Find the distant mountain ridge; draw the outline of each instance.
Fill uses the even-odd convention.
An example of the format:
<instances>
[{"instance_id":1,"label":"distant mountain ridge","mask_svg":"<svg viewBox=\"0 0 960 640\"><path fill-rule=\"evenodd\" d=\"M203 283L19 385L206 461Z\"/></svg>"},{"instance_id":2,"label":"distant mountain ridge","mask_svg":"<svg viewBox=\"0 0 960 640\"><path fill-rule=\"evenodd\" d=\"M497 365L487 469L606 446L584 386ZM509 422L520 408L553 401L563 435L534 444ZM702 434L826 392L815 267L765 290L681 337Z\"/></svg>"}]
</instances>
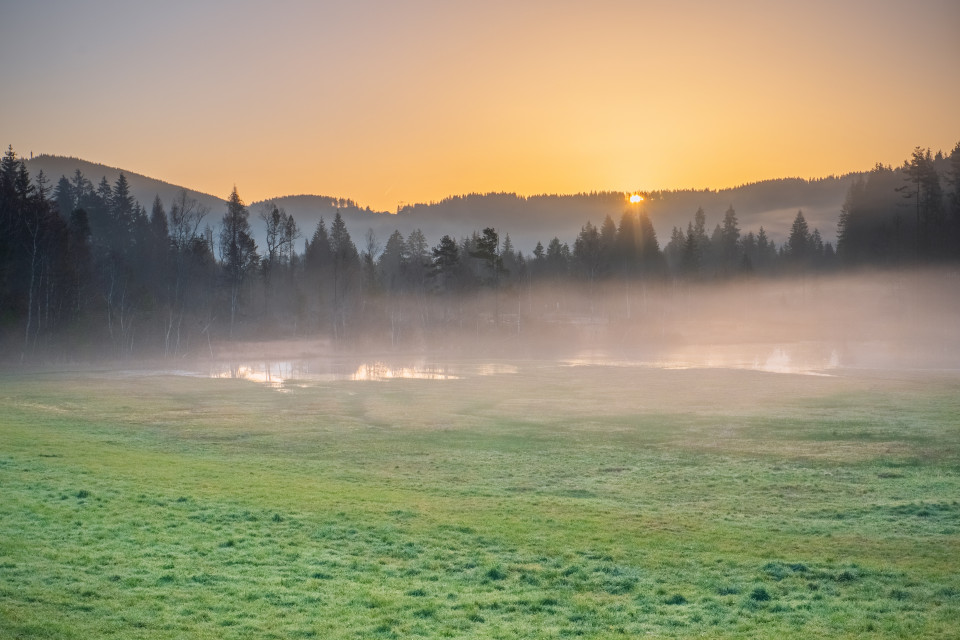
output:
<instances>
[{"instance_id":1,"label":"distant mountain ridge","mask_svg":"<svg viewBox=\"0 0 960 640\"><path fill-rule=\"evenodd\" d=\"M321 217L329 223L339 210L357 246L364 249L368 230L372 230L375 242L382 245L395 229L405 236L418 227L433 245L445 234L458 239L489 226L511 236L514 246L528 255L539 240L546 245L553 236L571 244L587 220L599 226L608 214L617 222L624 211L636 206L649 214L662 248L668 241L674 225L684 230L699 206L705 210L709 234L730 206L735 209L742 232L757 231L762 224L771 239L782 244L798 210L802 210L811 229L818 227L825 241L834 241L839 213L849 186L861 172L812 180L789 178L763 181L726 189L654 191L646 193L643 204L631 205L622 192L599 192L564 195L521 196L511 193L493 193L452 196L437 202L404 206L395 214L363 207L351 200L318 195L288 195L250 203L250 222L260 247L266 233L258 215L266 203L273 202L295 218L304 239L309 238ZM206 222L216 229L226 207L225 199L136 173L76 158L43 154L26 161L32 177L42 169L53 186L63 174L69 178L78 169L96 185L104 176L113 185L121 171L127 176L133 196L148 210L157 194L167 209L181 189L210 209Z\"/></svg>"},{"instance_id":2,"label":"distant mountain ridge","mask_svg":"<svg viewBox=\"0 0 960 640\"><path fill-rule=\"evenodd\" d=\"M330 221L339 209L358 247L369 229L381 244L396 229L406 236L415 229L421 229L433 245L444 235L459 238L491 226L502 234L509 234L515 247L529 254L539 240L545 245L555 236L571 245L587 220L599 226L608 214L617 222L624 211L636 206L648 213L658 235L661 247L667 243L674 225L684 230L700 206L706 213L709 234L731 205L735 208L743 234L764 227L769 237L779 244L785 240L798 210L802 210L811 229L818 228L825 241L835 241L837 220L849 186L860 173L814 180L794 178L766 181L723 190L690 190L649 192L641 205L631 205L622 192L599 192L582 194L521 196L511 193L470 194L450 197L438 202L404 206L395 215L363 209L351 202L341 207L335 199L321 196L289 196L271 200L295 217L305 237L311 234L320 218Z\"/></svg>"}]
</instances>

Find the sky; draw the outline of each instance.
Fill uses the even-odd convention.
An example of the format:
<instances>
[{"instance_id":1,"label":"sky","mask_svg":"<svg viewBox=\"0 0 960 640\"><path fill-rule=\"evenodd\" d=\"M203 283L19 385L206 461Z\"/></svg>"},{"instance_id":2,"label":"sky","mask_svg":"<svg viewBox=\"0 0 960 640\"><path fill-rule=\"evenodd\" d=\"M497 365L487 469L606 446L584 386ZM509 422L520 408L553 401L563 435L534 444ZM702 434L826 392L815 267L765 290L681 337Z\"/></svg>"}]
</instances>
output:
<instances>
[{"instance_id":1,"label":"sky","mask_svg":"<svg viewBox=\"0 0 960 640\"><path fill-rule=\"evenodd\" d=\"M0 143L23 155L47 153L80 157L224 197L236 186L245 202L302 193L346 197L381 211L464 193L502 191L524 194L728 187L781 176L813 178L903 163L915 146L949 152L960 139L960 4L957 0L651 1L525 1L383 0L246 2L234 0L103 1L0 0Z\"/></svg>"}]
</instances>

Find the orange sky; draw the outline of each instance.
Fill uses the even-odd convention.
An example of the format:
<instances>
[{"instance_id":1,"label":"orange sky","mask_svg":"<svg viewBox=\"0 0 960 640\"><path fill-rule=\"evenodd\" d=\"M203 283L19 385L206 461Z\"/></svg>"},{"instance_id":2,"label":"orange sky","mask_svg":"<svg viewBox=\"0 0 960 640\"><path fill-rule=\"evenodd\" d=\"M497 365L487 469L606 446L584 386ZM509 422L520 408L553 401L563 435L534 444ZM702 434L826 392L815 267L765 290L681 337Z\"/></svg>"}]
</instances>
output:
<instances>
[{"instance_id":1,"label":"orange sky","mask_svg":"<svg viewBox=\"0 0 960 640\"><path fill-rule=\"evenodd\" d=\"M959 140L960 3L953 0L826 2L532 2L221 2L0 2L0 54L7 63L0 67L0 142L25 155L42 152L83 157L225 197L235 184L246 201L301 192L347 197L380 210L466 192L507 191L531 193L729 186L778 176L816 177L902 162L916 145L949 151Z\"/></svg>"}]
</instances>

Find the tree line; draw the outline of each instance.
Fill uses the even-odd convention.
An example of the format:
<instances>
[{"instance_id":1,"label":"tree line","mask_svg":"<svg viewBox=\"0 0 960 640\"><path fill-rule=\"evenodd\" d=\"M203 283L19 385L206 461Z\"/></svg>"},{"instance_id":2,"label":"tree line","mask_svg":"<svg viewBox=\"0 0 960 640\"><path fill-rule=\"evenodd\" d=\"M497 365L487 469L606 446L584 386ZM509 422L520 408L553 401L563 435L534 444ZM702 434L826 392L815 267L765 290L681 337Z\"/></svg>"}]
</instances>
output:
<instances>
[{"instance_id":1,"label":"tree line","mask_svg":"<svg viewBox=\"0 0 960 640\"><path fill-rule=\"evenodd\" d=\"M542 309L507 302L539 283L591 289L613 281L664 286L685 282L718 282L738 277L770 277L864 266L901 266L960 260L960 143L947 155L917 148L900 168L878 166L850 187L839 216L837 246L824 242L818 229L810 230L801 210L796 214L787 239L778 246L763 227L743 232L732 205L709 233L703 208L697 210L685 228L674 227L663 247L642 204L626 204L618 221L609 215L597 225L588 220L570 244L556 237L525 255L514 247L509 235L489 226L462 239L445 235L433 246L419 228L404 237L397 230L382 243L370 230L357 246L339 213L305 233L281 207L267 201L255 211L266 229L265 245L259 248L250 229L250 211L234 188L223 212L213 212L183 191L168 204L156 197L148 211L132 197L125 176L95 184L79 171L52 184L42 171L31 178L23 160L10 147L0 161L0 342L6 359L60 356L155 354L178 356L211 348L214 340L321 336L347 344L373 335L397 345L446 329L484 322L500 332L544 313ZM492 303L472 306L464 302L482 299Z\"/></svg>"}]
</instances>

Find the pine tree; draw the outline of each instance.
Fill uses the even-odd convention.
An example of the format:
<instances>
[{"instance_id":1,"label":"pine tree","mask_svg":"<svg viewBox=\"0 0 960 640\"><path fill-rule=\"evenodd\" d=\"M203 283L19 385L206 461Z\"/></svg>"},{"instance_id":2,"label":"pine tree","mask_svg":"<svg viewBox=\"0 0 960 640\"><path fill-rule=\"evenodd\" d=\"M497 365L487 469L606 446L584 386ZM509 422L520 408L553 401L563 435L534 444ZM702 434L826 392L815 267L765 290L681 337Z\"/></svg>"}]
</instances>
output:
<instances>
[{"instance_id":1,"label":"pine tree","mask_svg":"<svg viewBox=\"0 0 960 640\"><path fill-rule=\"evenodd\" d=\"M949 249L948 254L952 259L960 259L960 142L958 142L951 152L948 158L948 168L947 183L952 186L952 190L949 194L949 207L948 226L949 230L946 235Z\"/></svg>"},{"instance_id":2,"label":"pine tree","mask_svg":"<svg viewBox=\"0 0 960 640\"><path fill-rule=\"evenodd\" d=\"M741 245L743 257L748 261L752 270L755 265L759 265L758 245L756 235L750 230L742 239Z\"/></svg>"},{"instance_id":3,"label":"pine tree","mask_svg":"<svg viewBox=\"0 0 960 640\"><path fill-rule=\"evenodd\" d=\"M657 275L662 274L665 268L665 264L654 228L646 212L642 212L637 217L636 224L638 268L640 272L646 275Z\"/></svg>"},{"instance_id":4,"label":"pine tree","mask_svg":"<svg viewBox=\"0 0 960 640\"><path fill-rule=\"evenodd\" d=\"M577 265L578 270L589 282L593 282L600 276L602 261L601 237L598 229L589 220L581 229L580 233L574 243L573 252L573 257Z\"/></svg>"},{"instance_id":5,"label":"pine tree","mask_svg":"<svg viewBox=\"0 0 960 640\"><path fill-rule=\"evenodd\" d=\"M503 267L503 263L500 254L500 244L499 235L493 227L483 228L482 234L476 237L475 246L473 250L469 252L470 256L483 262L485 273L485 279L495 287L499 286L500 277Z\"/></svg>"},{"instance_id":6,"label":"pine tree","mask_svg":"<svg viewBox=\"0 0 960 640\"><path fill-rule=\"evenodd\" d=\"M740 262L740 231L736 214L732 204L725 213L721 227L719 252L722 271L730 272L736 269Z\"/></svg>"},{"instance_id":7,"label":"pine tree","mask_svg":"<svg viewBox=\"0 0 960 640\"><path fill-rule=\"evenodd\" d=\"M567 275L570 257L570 251L568 246L560 241L558 237L554 237L547 246L544 261L547 273L553 277L563 277Z\"/></svg>"},{"instance_id":8,"label":"pine tree","mask_svg":"<svg viewBox=\"0 0 960 640\"><path fill-rule=\"evenodd\" d=\"M169 229L167 216L163 205L158 194L156 196L152 206L150 221L150 227L153 234L154 238L165 243L169 242Z\"/></svg>"},{"instance_id":9,"label":"pine tree","mask_svg":"<svg viewBox=\"0 0 960 640\"><path fill-rule=\"evenodd\" d=\"M916 259L934 258L947 251L943 244L944 223L943 216L943 193L938 174L930 150L916 147L901 169L909 185L896 189L906 198L913 200L915 210L914 249Z\"/></svg>"},{"instance_id":10,"label":"pine tree","mask_svg":"<svg viewBox=\"0 0 960 640\"><path fill-rule=\"evenodd\" d=\"M154 200L149 221L148 264L149 279L154 290L159 296L159 290L165 286L169 286L173 282L167 282L170 268L171 245L169 235L168 218L158 194ZM169 299L168 294L161 296L167 299L168 304L173 301Z\"/></svg>"},{"instance_id":11,"label":"pine tree","mask_svg":"<svg viewBox=\"0 0 960 640\"><path fill-rule=\"evenodd\" d=\"M406 254L408 258L408 279L415 290L421 292L426 288L427 280L431 266L431 258L430 249L425 236L420 229L413 229L406 239Z\"/></svg>"},{"instance_id":12,"label":"pine tree","mask_svg":"<svg viewBox=\"0 0 960 640\"><path fill-rule=\"evenodd\" d=\"M135 223L134 219L135 207L135 201L129 190L129 184L124 174L121 172L113 188L108 202L115 236L115 242L114 246L119 248L121 252L132 247L132 238L134 234Z\"/></svg>"},{"instance_id":13,"label":"pine tree","mask_svg":"<svg viewBox=\"0 0 960 640\"><path fill-rule=\"evenodd\" d=\"M701 266L696 233L692 222L689 222L683 245L683 251L681 256L680 267L681 272L688 277L698 278L700 274Z\"/></svg>"},{"instance_id":14,"label":"pine tree","mask_svg":"<svg viewBox=\"0 0 960 640\"><path fill-rule=\"evenodd\" d=\"M76 201L73 187L70 182L65 176L61 176L54 190L53 198L56 208L62 217L68 220L76 207Z\"/></svg>"},{"instance_id":15,"label":"pine tree","mask_svg":"<svg viewBox=\"0 0 960 640\"><path fill-rule=\"evenodd\" d=\"M599 229L600 239L600 263L598 271L601 277L605 276L611 273L615 265L616 240L617 229L613 219L610 215L606 215Z\"/></svg>"},{"instance_id":16,"label":"pine tree","mask_svg":"<svg viewBox=\"0 0 960 640\"><path fill-rule=\"evenodd\" d=\"M676 274L681 271L681 265L685 241L685 236L682 230L675 225L672 229L670 239L664 248L663 252L669 268L672 273Z\"/></svg>"},{"instance_id":17,"label":"pine tree","mask_svg":"<svg viewBox=\"0 0 960 640\"><path fill-rule=\"evenodd\" d=\"M220 235L220 252L222 265L229 289L230 333L232 338L241 299L242 288L249 274L256 266L258 259L256 244L252 236L248 219L249 213L239 196L235 186L227 201L227 210L222 219Z\"/></svg>"},{"instance_id":18,"label":"pine tree","mask_svg":"<svg viewBox=\"0 0 960 640\"><path fill-rule=\"evenodd\" d=\"M315 274L319 273L325 268L332 264L332 254L329 236L323 217L318 222L312 235L311 239L307 242L304 254L304 261L306 269Z\"/></svg>"},{"instance_id":19,"label":"pine tree","mask_svg":"<svg viewBox=\"0 0 960 640\"><path fill-rule=\"evenodd\" d=\"M765 229L762 225L759 229L757 237L757 260L756 264L757 268L764 270L770 270L772 267L777 255L775 244L768 239Z\"/></svg>"},{"instance_id":20,"label":"pine tree","mask_svg":"<svg viewBox=\"0 0 960 640\"><path fill-rule=\"evenodd\" d=\"M344 339L346 335L347 321L351 311L352 303L352 295L358 284L360 269L360 261L359 254L352 240L339 211L337 211L330 230L330 240L333 296L333 328L334 338L338 340Z\"/></svg>"},{"instance_id":21,"label":"pine tree","mask_svg":"<svg viewBox=\"0 0 960 640\"><path fill-rule=\"evenodd\" d=\"M515 280L518 274L519 261L518 260L518 253L515 249L509 234L504 235L503 245L500 254L502 265L502 276L510 279Z\"/></svg>"},{"instance_id":22,"label":"pine tree","mask_svg":"<svg viewBox=\"0 0 960 640\"><path fill-rule=\"evenodd\" d=\"M537 262L544 260L544 248L542 242L538 241L533 252L534 257Z\"/></svg>"},{"instance_id":23,"label":"pine tree","mask_svg":"<svg viewBox=\"0 0 960 640\"><path fill-rule=\"evenodd\" d=\"M639 269L639 235L635 213L626 210L622 215L617 230L614 258L614 270L622 274L633 274Z\"/></svg>"},{"instance_id":24,"label":"pine tree","mask_svg":"<svg viewBox=\"0 0 960 640\"><path fill-rule=\"evenodd\" d=\"M791 228L790 234L786 244L786 250L791 262L796 265L804 265L809 259L812 253L811 240L809 229L804 217L802 211L798 211Z\"/></svg>"},{"instance_id":25,"label":"pine tree","mask_svg":"<svg viewBox=\"0 0 960 640\"><path fill-rule=\"evenodd\" d=\"M384 249L377 262L377 269L383 288L392 292L401 291L404 281L404 274L407 264L406 246L403 238L399 231L395 230L388 238L385 244Z\"/></svg>"},{"instance_id":26,"label":"pine tree","mask_svg":"<svg viewBox=\"0 0 960 640\"><path fill-rule=\"evenodd\" d=\"M460 252L457 243L448 235L444 235L437 246L432 249L433 260L432 265L432 276L436 283L436 287L442 291L450 291L457 288L460 268Z\"/></svg>"}]
</instances>

